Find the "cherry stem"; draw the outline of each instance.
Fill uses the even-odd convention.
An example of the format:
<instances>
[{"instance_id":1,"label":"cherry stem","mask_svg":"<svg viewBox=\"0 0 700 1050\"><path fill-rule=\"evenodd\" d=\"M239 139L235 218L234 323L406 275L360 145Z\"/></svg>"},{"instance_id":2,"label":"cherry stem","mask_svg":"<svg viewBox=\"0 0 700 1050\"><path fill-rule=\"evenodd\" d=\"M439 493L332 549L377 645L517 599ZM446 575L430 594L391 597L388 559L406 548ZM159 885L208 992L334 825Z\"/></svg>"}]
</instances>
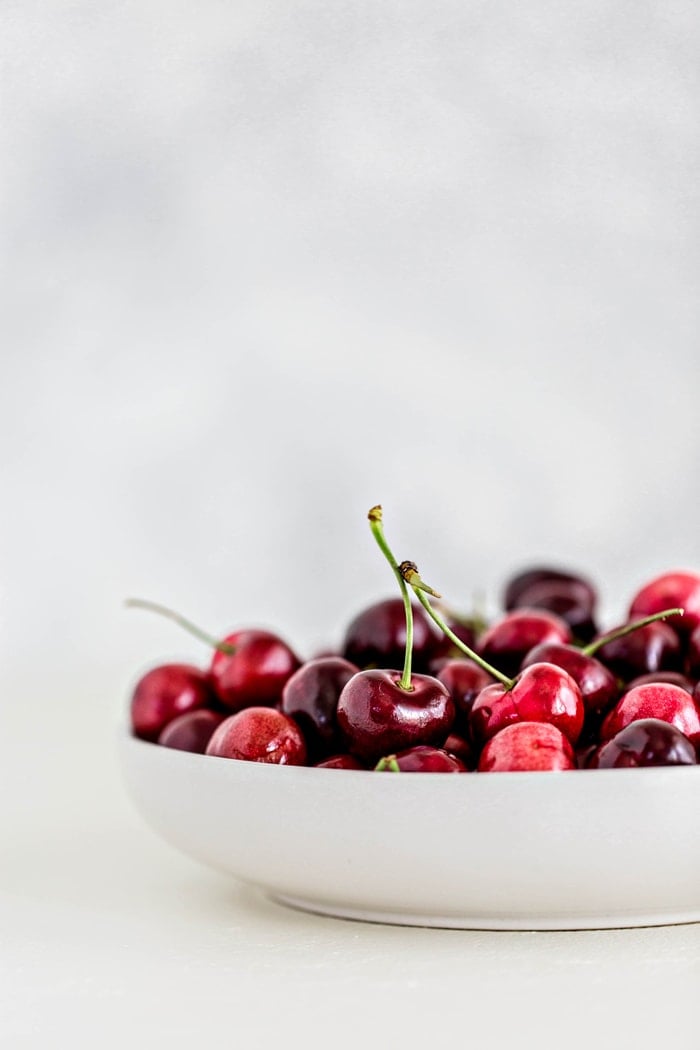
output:
<instances>
[{"instance_id":1,"label":"cherry stem","mask_svg":"<svg viewBox=\"0 0 700 1050\"><path fill-rule=\"evenodd\" d=\"M374 771L380 771L401 772L401 770L395 755L392 755L381 758L375 767Z\"/></svg>"},{"instance_id":2,"label":"cherry stem","mask_svg":"<svg viewBox=\"0 0 700 1050\"><path fill-rule=\"evenodd\" d=\"M435 593L421 580L416 567L414 563L404 562L401 566L406 582L410 585L426 612L453 644L470 659L489 674L504 685L507 690L512 689L516 680L509 678L488 663L469 647L454 633L431 605L424 592Z\"/></svg>"},{"instance_id":3,"label":"cherry stem","mask_svg":"<svg viewBox=\"0 0 700 1050\"><path fill-rule=\"evenodd\" d=\"M125 605L130 608L137 608L152 612L172 621L217 651L232 656L236 651L235 647L227 643L219 641L207 632L178 613L158 603L143 599L130 598L125 601Z\"/></svg>"},{"instance_id":4,"label":"cherry stem","mask_svg":"<svg viewBox=\"0 0 700 1050\"><path fill-rule=\"evenodd\" d=\"M413 647L413 611L409 591L395 558L388 545L384 535L382 509L378 504L367 513L372 533L380 549L389 563L400 587L404 605L406 625L406 640L404 666L402 676L398 684L401 689L408 691L412 691L411 676L412 653Z\"/></svg>"},{"instance_id":5,"label":"cherry stem","mask_svg":"<svg viewBox=\"0 0 700 1050\"><path fill-rule=\"evenodd\" d=\"M600 637L581 649L582 653L587 656L592 656L608 643L616 640L654 622L664 620L673 615L684 616L684 610L680 608L670 608L658 613L624 625Z\"/></svg>"}]
</instances>

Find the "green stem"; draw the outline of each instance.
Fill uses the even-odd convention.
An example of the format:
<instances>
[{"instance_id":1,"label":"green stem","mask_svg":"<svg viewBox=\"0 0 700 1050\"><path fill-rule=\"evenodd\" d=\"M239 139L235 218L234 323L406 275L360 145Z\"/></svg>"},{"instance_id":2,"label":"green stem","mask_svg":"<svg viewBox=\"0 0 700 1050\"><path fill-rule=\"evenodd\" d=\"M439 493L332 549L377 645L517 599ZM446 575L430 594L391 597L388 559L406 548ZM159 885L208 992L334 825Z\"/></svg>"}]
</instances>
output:
<instances>
[{"instance_id":1,"label":"green stem","mask_svg":"<svg viewBox=\"0 0 700 1050\"><path fill-rule=\"evenodd\" d=\"M462 641L450 628L431 605L422 588L412 583L414 592L429 616L458 649L490 675L499 681L509 690L515 685L515 679L509 678L485 661Z\"/></svg>"},{"instance_id":2,"label":"green stem","mask_svg":"<svg viewBox=\"0 0 700 1050\"><path fill-rule=\"evenodd\" d=\"M582 648L581 652L587 656L592 656L608 643L614 641L656 621L663 620L673 615L684 615L684 610L680 608L670 608L658 613L624 625L600 637Z\"/></svg>"},{"instance_id":3,"label":"green stem","mask_svg":"<svg viewBox=\"0 0 700 1050\"><path fill-rule=\"evenodd\" d=\"M176 623L197 638L216 650L227 655L233 655L236 651L235 647L227 643L219 641L211 635L178 613L158 603L142 599L132 598L126 600L125 605L131 608L138 608L153 612Z\"/></svg>"},{"instance_id":4,"label":"green stem","mask_svg":"<svg viewBox=\"0 0 700 1050\"><path fill-rule=\"evenodd\" d=\"M412 691L411 676L412 653L413 647L413 613L409 591L395 558L388 545L383 530L382 508L378 505L372 508L368 514L371 531L380 549L389 563L400 587L404 605L406 624L406 640L404 666L402 676L399 682L399 687L407 691Z\"/></svg>"},{"instance_id":5,"label":"green stem","mask_svg":"<svg viewBox=\"0 0 700 1050\"><path fill-rule=\"evenodd\" d=\"M374 771L380 771L401 772L401 770L395 755L392 755L381 758L375 767Z\"/></svg>"}]
</instances>

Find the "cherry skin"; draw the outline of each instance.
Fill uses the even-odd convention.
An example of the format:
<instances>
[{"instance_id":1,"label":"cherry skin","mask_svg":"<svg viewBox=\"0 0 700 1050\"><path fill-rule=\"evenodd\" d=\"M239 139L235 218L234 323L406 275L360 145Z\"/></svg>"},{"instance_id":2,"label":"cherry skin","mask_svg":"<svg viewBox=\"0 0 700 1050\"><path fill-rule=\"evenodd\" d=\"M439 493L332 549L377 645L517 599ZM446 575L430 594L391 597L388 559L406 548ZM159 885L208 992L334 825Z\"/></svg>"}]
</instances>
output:
<instances>
[{"instance_id":1,"label":"cherry skin","mask_svg":"<svg viewBox=\"0 0 700 1050\"><path fill-rule=\"evenodd\" d=\"M592 639L596 632L594 616L594 606L591 601L589 585L577 579L567 580L550 580L545 579L532 584L521 592L515 607L548 611L556 615L567 623L575 637L586 642Z\"/></svg>"},{"instance_id":2,"label":"cherry skin","mask_svg":"<svg viewBox=\"0 0 700 1050\"><path fill-rule=\"evenodd\" d=\"M537 646L527 654L523 662L523 668L542 662L553 664L565 670L574 680L579 687L587 714L598 715L608 710L617 699L619 692L617 681L612 672L593 656L589 656L573 646L556 643L547 643Z\"/></svg>"},{"instance_id":3,"label":"cherry skin","mask_svg":"<svg viewBox=\"0 0 700 1050\"><path fill-rule=\"evenodd\" d=\"M227 718L218 726L208 744L205 754L213 756L262 763L286 765L304 765L306 760L306 746L301 732L293 720L287 716L269 707L249 707Z\"/></svg>"},{"instance_id":4,"label":"cherry skin","mask_svg":"<svg viewBox=\"0 0 700 1050\"><path fill-rule=\"evenodd\" d=\"M548 771L577 769L574 752L569 740L553 725L540 722L518 722L508 726L488 741L482 752L478 767L478 772Z\"/></svg>"},{"instance_id":5,"label":"cherry skin","mask_svg":"<svg viewBox=\"0 0 700 1050\"><path fill-rule=\"evenodd\" d=\"M452 732L447 738L443 746L444 750L449 754L460 760L467 770L474 769L476 764L475 756L471 744L463 737Z\"/></svg>"},{"instance_id":6,"label":"cherry skin","mask_svg":"<svg viewBox=\"0 0 700 1050\"><path fill-rule=\"evenodd\" d=\"M685 675L679 672L669 671L659 671L641 675L629 682L625 689L625 693L638 686L650 684L672 684L684 689L692 695L694 688L694 683Z\"/></svg>"},{"instance_id":7,"label":"cherry skin","mask_svg":"<svg viewBox=\"0 0 700 1050\"><path fill-rule=\"evenodd\" d=\"M283 688L280 709L283 713L294 719L304 734L310 758L315 762L342 750L344 742L337 724L336 712L339 698L343 688L360 669L338 656L315 659L304 664L288 679Z\"/></svg>"},{"instance_id":8,"label":"cherry skin","mask_svg":"<svg viewBox=\"0 0 700 1050\"><path fill-rule=\"evenodd\" d=\"M684 689L674 685L661 683L638 686L623 695L604 721L601 730L601 740L608 741L633 722L645 719L657 719L671 724L696 743L696 739L700 734L700 711L692 696Z\"/></svg>"},{"instance_id":9,"label":"cherry skin","mask_svg":"<svg viewBox=\"0 0 700 1050\"><path fill-rule=\"evenodd\" d=\"M435 678L417 674L411 676L411 690L400 687L401 673L393 670L377 670L360 671L344 687L339 700L337 712L338 723L348 743L349 750L361 758L375 761L385 755L394 753L416 744L442 744L450 732L455 712L454 704L446 687Z\"/></svg>"},{"instance_id":10,"label":"cherry skin","mask_svg":"<svg viewBox=\"0 0 700 1050\"><path fill-rule=\"evenodd\" d=\"M480 638L478 648L479 655L506 675L511 676L517 674L521 667L522 661L528 652L537 645L548 642L569 643L572 637L570 629L564 621L550 613L534 610L516 610L507 614L488 629Z\"/></svg>"},{"instance_id":11,"label":"cherry skin","mask_svg":"<svg viewBox=\"0 0 700 1050\"><path fill-rule=\"evenodd\" d=\"M138 681L132 695L130 712L133 732L138 737L155 742L166 725L180 715L192 710L207 706L213 699L211 688L206 675L195 666L172 663L153 668Z\"/></svg>"},{"instance_id":12,"label":"cherry skin","mask_svg":"<svg viewBox=\"0 0 700 1050\"><path fill-rule=\"evenodd\" d=\"M425 745L417 745L389 757L388 762L394 761L401 772L434 773L459 773L466 772L466 767L459 759L445 750ZM382 767L382 763L377 771L392 771L389 765Z\"/></svg>"},{"instance_id":13,"label":"cherry skin","mask_svg":"<svg viewBox=\"0 0 700 1050\"><path fill-rule=\"evenodd\" d=\"M574 679L561 668L549 663L538 663L528 667L519 675L513 687L509 690L499 683L488 686L480 693L473 705L469 719L472 737L478 743L487 741L513 722L550 723L563 733L573 745L577 742L583 726L585 709L580 691Z\"/></svg>"},{"instance_id":14,"label":"cherry skin","mask_svg":"<svg viewBox=\"0 0 700 1050\"><path fill-rule=\"evenodd\" d=\"M700 680L700 625L692 631L688 640L686 659L686 670L688 675L695 681Z\"/></svg>"},{"instance_id":15,"label":"cherry skin","mask_svg":"<svg viewBox=\"0 0 700 1050\"><path fill-rule=\"evenodd\" d=\"M221 724L225 716L208 709L197 709L180 715L166 726L158 737L157 743L161 746L194 753L204 754L215 729Z\"/></svg>"},{"instance_id":16,"label":"cherry skin","mask_svg":"<svg viewBox=\"0 0 700 1050\"><path fill-rule=\"evenodd\" d=\"M279 637L268 631L248 629L237 631L227 636L223 641L236 650L232 655L215 650L210 670L210 677L217 696L223 705L234 712L250 706L272 706L280 700L284 685L291 675L300 665L299 659Z\"/></svg>"},{"instance_id":17,"label":"cherry skin","mask_svg":"<svg viewBox=\"0 0 700 1050\"><path fill-rule=\"evenodd\" d=\"M343 753L343 754L334 755L320 762L316 763L316 768L340 769L361 770L365 770L365 768L355 756Z\"/></svg>"},{"instance_id":18,"label":"cherry skin","mask_svg":"<svg viewBox=\"0 0 700 1050\"><path fill-rule=\"evenodd\" d=\"M695 749L689 739L673 725L659 719L649 718L632 722L620 731L597 751L587 768L625 768L697 764Z\"/></svg>"},{"instance_id":19,"label":"cherry skin","mask_svg":"<svg viewBox=\"0 0 700 1050\"><path fill-rule=\"evenodd\" d=\"M589 581L577 575L546 567L536 567L520 573L510 579L504 593L504 608L508 611L528 604L524 597L527 591L541 584L559 585L563 594L566 587L570 588L569 593L575 593L580 604L586 608L590 614L594 612L597 600L596 590Z\"/></svg>"},{"instance_id":20,"label":"cherry skin","mask_svg":"<svg viewBox=\"0 0 700 1050\"><path fill-rule=\"evenodd\" d=\"M649 582L635 596L630 607L630 619L640 618L660 612L667 608L677 607L684 609L684 616L670 616L667 622L682 634L690 634L700 623L700 573L678 571L666 573Z\"/></svg>"},{"instance_id":21,"label":"cherry skin","mask_svg":"<svg viewBox=\"0 0 700 1050\"><path fill-rule=\"evenodd\" d=\"M640 628L629 634L611 641L601 647L597 652L597 658L615 674L626 681L645 674L666 670L680 670L682 662L680 642L675 631L665 623L657 621Z\"/></svg>"},{"instance_id":22,"label":"cherry skin","mask_svg":"<svg viewBox=\"0 0 700 1050\"><path fill-rule=\"evenodd\" d=\"M350 662L362 668L374 667L397 669L403 667L406 641L406 629L404 605L401 598L392 598L377 603L362 611L348 626L343 645L343 655ZM444 646L443 639L420 606L413 604L413 666L416 671L427 671L431 660Z\"/></svg>"},{"instance_id":23,"label":"cherry skin","mask_svg":"<svg viewBox=\"0 0 700 1050\"><path fill-rule=\"evenodd\" d=\"M446 661L436 676L447 688L454 702L456 711L454 726L455 731L468 732L468 718L474 702L480 691L494 681L489 674L472 661L466 658Z\"/></svg>"}]
</instances>

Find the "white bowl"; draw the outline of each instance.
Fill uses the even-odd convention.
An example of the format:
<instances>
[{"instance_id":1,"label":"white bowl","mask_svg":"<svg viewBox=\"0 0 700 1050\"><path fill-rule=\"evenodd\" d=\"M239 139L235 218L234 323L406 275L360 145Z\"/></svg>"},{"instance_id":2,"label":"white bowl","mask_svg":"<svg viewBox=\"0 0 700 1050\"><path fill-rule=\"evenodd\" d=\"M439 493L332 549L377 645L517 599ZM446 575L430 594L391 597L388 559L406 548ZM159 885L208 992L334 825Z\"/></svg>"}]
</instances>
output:
<instances>
[{"instance_id":1,"label":"white bowl","mask_svg":"<svg viewBox=\"0 0 700 1050\"><path fill-rule=\"evenodd\" d=\"M349 771L273 766L191 754L146 743L124 734L121 749L125 779L134 801L150 825L170 843L196 859L257 886L277 900L310 911L349 918L412 925L477 929L539 930L626 927L700 921L700 767L456 775Z\"/></svg>"}]
</instances>

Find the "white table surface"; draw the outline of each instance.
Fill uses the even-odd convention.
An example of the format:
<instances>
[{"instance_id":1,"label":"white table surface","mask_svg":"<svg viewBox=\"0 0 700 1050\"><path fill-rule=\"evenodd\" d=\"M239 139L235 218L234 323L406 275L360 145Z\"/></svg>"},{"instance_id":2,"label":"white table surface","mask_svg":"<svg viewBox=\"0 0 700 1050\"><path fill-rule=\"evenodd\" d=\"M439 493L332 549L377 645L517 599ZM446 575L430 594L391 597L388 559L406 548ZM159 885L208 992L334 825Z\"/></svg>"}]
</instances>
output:
<instances>
[{"instance_id":1,"label":"white table surface","mask_svg":"<svg viewBox=\"0 0 700 1050\"><path fill-rule=\"evenodd\" d=\"M396 928L334 920L296 912L268 902L254 890L198 866L159 841L141 822L122 790L114 748L115 726L91 695L60 702L34 726L29 702L0 708L0 792L0 1044L3 1048L230 1047L422 1047L450 1043L467 1046L650 1047L698 1048L697 1002L700 973L700 925L621 931L561 933L495 933Z\"/></svg>"}]
</instances>

